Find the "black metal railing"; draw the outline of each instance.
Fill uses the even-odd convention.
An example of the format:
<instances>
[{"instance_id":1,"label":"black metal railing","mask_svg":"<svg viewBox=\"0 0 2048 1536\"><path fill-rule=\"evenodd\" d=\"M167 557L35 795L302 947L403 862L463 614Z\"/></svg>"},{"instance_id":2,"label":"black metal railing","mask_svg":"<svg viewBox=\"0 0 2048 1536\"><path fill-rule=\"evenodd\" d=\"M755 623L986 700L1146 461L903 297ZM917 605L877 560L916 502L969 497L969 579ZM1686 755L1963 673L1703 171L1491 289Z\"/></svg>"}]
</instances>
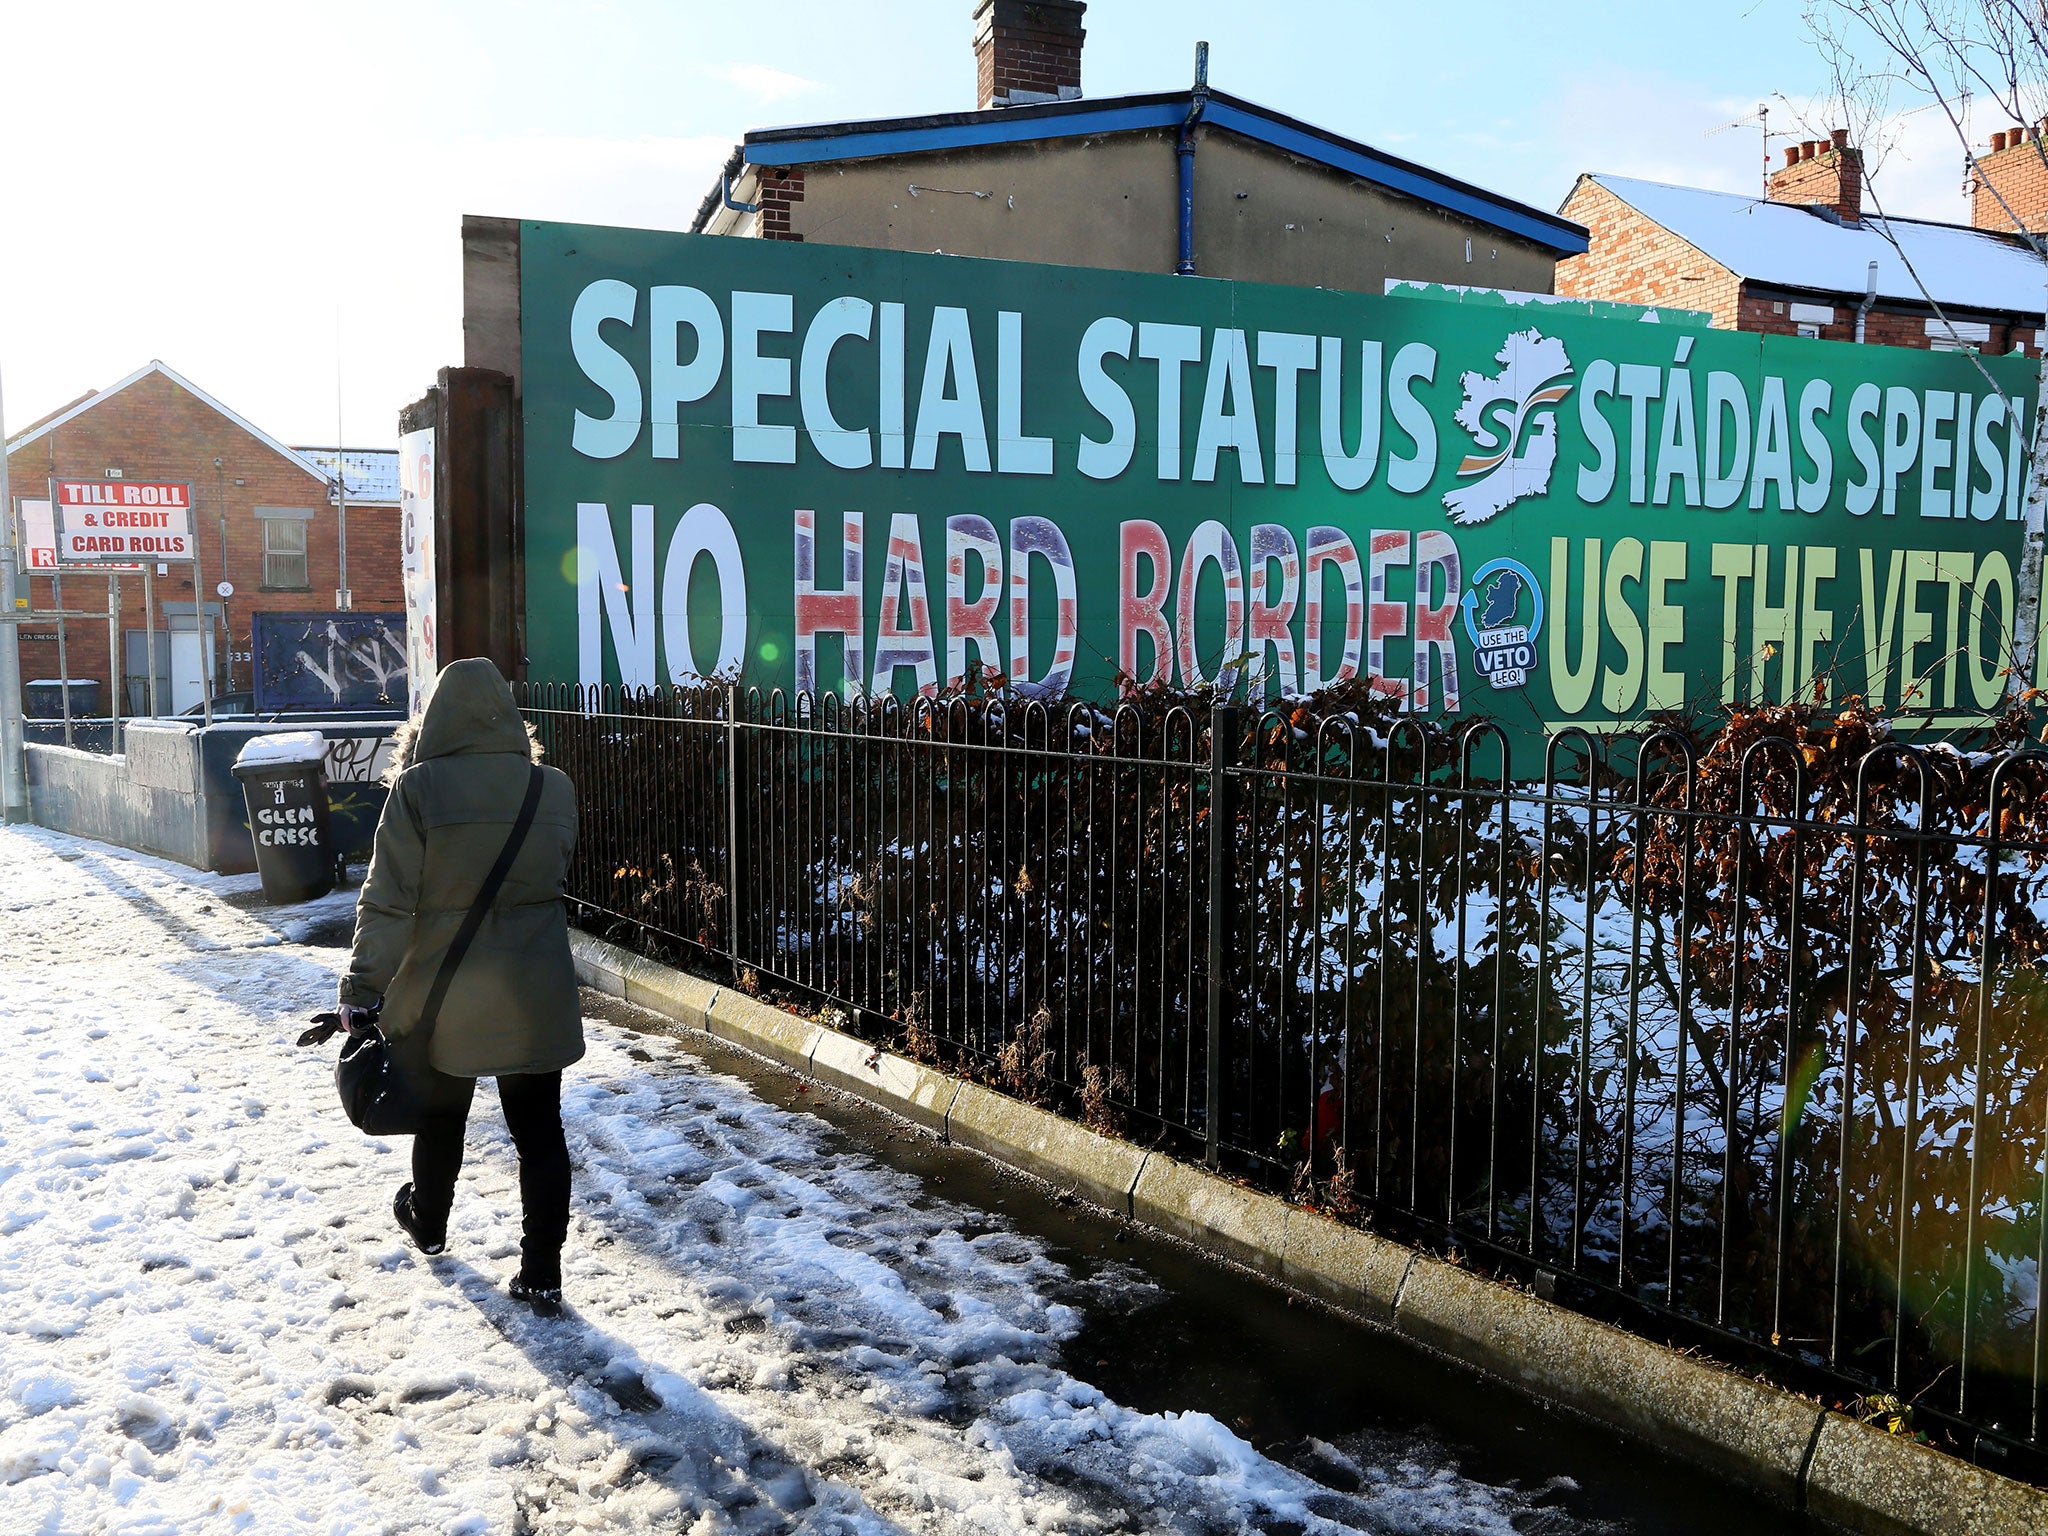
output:
<instances>
[{"instance_id":1,"label":"black metal railing","mask_svg":"<svg viewBox=\"0 0 2048 1536\"><path fill-rule=\"evenodd\" d=\"M857 702L709 689L634 693L535 685L523 697L550 758L578 783L583 829L569 893L584 922L837 1005L873 1037L969 1067L1019 1093L1361 1220L1461 1248L1590 1310L1714 1346L1821 1393L1895 1397L1941 1438L2034 1475L2048 1443L2048 1347L2039 1292L2048 1240L2048 756L1920 748L1821 721L1800 736L1727 733L1704 758L1678 733L1603 740L1573 729L1547 739L1534 770L1501 727L1481 721L1452 734L1406 721L1138 700L1110 709L1004 698Z\"/></svg>"}]
</instances>

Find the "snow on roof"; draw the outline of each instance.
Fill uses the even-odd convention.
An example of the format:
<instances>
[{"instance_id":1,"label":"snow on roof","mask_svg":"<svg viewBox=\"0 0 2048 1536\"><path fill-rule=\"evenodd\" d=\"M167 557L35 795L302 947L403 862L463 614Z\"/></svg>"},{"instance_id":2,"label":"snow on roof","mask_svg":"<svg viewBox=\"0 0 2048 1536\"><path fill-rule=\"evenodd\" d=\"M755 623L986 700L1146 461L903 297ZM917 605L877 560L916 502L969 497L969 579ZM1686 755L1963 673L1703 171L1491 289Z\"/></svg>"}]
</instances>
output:
<instances>
[{"instance_id":1,"label":"snow on roof","mask_svg":"<svg viewBox=\"0 0 2048 1536\"><path fill-rule=\"evenodd\" d=\"M1861 296L1867 289L1869 262L1877 261L1879 298L1923 304L1929 296L1943 306L2039 316L2048 300L2048 266L2014 239L1960 225L1866 215L1859 225L1842 224L1800 205L1611 175L1595 175L1590 179L1739 276L1785 287Z\"/></svg>"},{"instance_id":2,"label":"snow on roof","mask_svg":"<svg viewBox=\"0 0 2048 1536\"><path fill-rule=\"evenodd\" d=\"M295 451L321 468L330 478L334 475L338 458L345 483L347 496L351 502L397 506L400 502L399 455L396 449L377 449L298 446Z\"/></svg>"}]
</instances>

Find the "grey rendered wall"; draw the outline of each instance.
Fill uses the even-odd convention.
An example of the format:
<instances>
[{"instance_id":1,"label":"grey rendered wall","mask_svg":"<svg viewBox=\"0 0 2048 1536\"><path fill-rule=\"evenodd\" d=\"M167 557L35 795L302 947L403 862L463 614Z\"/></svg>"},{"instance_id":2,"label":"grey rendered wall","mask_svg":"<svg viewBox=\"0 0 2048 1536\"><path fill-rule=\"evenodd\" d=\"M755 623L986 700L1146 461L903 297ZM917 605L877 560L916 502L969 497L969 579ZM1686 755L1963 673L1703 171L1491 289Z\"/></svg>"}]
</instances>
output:
<instances>
[{"instance_id":1,"label":"grey rendered wall","mask_svg":"<svg viewBox=\"0 0 2048 1536\"><path fill-rule=\"evenodd\" d=\"M207 834L199 770L198 732L185 726L132 724L126 732L126 755L109 756L56 746L31 744L26 748L31 819L42 826L166 857L201 869L208 866Z\"/></svg>"},{"instance_id":2,"label":"grey rendered wall","mask_svg":"<svg viewBox=\"0 0 2048 1536\"><path fill-rule=\"evenodd\" d=\"M1178 242L1176 135L1165 130L1095 139L1078 138L805 167L803 200L791 208L791 230L809 242L1158 272L1175 270ZM1551 293L1557 257L1541 247L1231 134L1204 129L1197 139L1194 238L1197 273L1204 276L1379 293L1388 277Z\"/></svg>"}]
</instances>

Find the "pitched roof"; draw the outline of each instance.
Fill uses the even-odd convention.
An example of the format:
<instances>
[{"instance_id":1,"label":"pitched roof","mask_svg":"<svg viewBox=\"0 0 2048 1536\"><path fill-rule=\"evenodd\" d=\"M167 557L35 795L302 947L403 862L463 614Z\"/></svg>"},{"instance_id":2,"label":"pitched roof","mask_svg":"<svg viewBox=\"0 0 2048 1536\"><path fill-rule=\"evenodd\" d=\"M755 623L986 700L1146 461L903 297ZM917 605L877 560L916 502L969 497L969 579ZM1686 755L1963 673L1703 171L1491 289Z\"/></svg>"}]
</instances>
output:
<instances>
[{"instance_id":1,"label":"pitched roof","mask_svg":"<svg viewBox=\"0 0 2048 1536\"><path fill-rule=\"evenodd\" d=\"M749 165L787 166L1176 127L1185 122L1194 98L1189 90L1170 93L1056 101L979 111L765 129L748 132L735 158ZM1588 234L1580 225L1212 88L1206 94L1203 122L1507 232L1567 256L1587 250ZM700 209L692 228L701 230L720 199L716 187Z\"/></svg>"},{"instance_id":2,"label":"pitched roof","mask_svg":"<svg viewBox=\"0 0 2048 1536\"><path fill-rule=\"evenodd\" d=\"M336 473L337 457L350 503L398 506L400 502L399 453L393 449L334 448L301 445L294 451L314 463L330 478Z\"/></svg>"},{"instance_id":3,"label":"pitched roof","mask_svg":"<svg viewBox=\"0 0 2048 1536\"><path fill-rule=\"evenodd\" d=\"M169 380L273 450L312 477L331 487L333 478L327 471L243 417L158 360L154 360L104 390L89 394L53 415L45 418L19 435L6 441L5 451L10 454L90 410L148 376L158 374Z\"/></svg>"},{"instance_id":4,"label":"pitched roof","mask_svg":"<svg viewBox=\"0 0 2048 1536\"><path fill-rule=\"evenodd\" d=\"M2048 298L2048 267L2019 238L1947 223L1871 215L1852 225L1803 205L1603 174L1587 178L1742 278L1795 289L1861 297L1867 290L1869 263L1878 263L1877 290L1882 299L1982 311L2040 315Z\"/></svg>"}]
</instances>

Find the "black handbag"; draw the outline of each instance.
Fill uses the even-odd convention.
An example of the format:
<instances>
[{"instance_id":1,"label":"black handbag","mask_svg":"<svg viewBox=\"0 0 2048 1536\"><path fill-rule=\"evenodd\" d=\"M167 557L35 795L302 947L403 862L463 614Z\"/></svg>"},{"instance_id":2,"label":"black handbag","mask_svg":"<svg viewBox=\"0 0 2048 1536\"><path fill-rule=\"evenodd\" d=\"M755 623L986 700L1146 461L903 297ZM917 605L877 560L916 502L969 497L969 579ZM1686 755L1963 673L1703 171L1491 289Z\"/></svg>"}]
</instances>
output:
<instances>
[{"instance_id":1,"label":"black handbag","mask_svg":"<svg viewBox=\"0 0 2048 1536\"><path fill-rule=\"evenodd\" d=\"M372 1027L364 1032L349 1031L335 1070L336 1089L348 1118L358 1129L371 1136L413 1135L421 1129L426 1106L386 1039L374 1027L378 1009L367 1014ZM532 825L544 785L544 775L539 765L532 765L526 792L513 827L443 959L414 1030L423 1042L430 1038L451 981L472 944ZM319 1013L296 1043L301 1046L321 1044L345 1028L340 1012Z\"/></svg>"}]
</instances>

